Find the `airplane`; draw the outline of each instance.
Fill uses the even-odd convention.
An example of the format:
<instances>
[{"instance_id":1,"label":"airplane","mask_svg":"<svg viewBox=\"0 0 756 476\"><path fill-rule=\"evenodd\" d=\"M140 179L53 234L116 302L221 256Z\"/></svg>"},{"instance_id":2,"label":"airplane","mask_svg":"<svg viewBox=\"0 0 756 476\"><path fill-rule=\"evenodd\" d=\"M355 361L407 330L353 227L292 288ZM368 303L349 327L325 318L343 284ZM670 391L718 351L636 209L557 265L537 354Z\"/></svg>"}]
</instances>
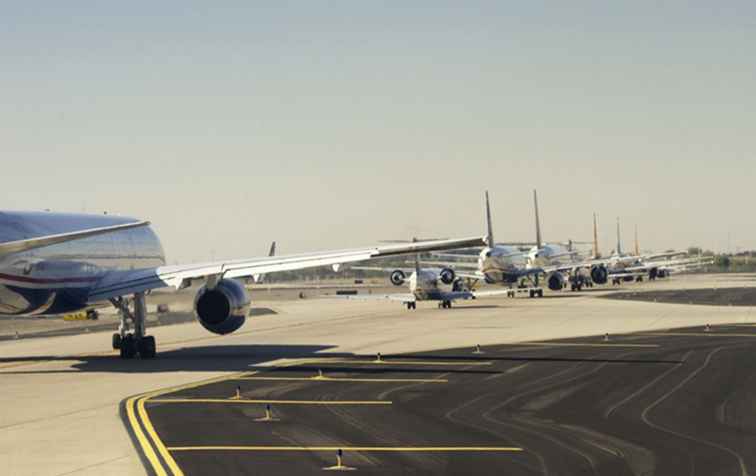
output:
<instances>
[{"instance_id":1,"label":"airplane","mask_svg":"<svg viewBox=\"0 0 756 476\"><path fill-rule=\"evenodd\" d=\"M652 280L668 277L672 273L683 268L688 269L707 264L706 260L700 258L687 258L671 260L671 258L687 255L687 251L669 251L658 253L641 254L636 225L635 232L634 252L628 255L622 251L622 245L620 229L620 221L617 217L617 242L615 248L609 257L602 259L598 247L596 217L594 212L593 222L594 226L594 268L603 268L606 279L595 280L600 284L605 284L610 278L613 285L618 285L625 281L643 281L644 276Z\"/></svg>"},{"instance_id":2,"label":"airplane","mask_svg":"<svg viewBox=\"0 0 756 476\"><path fill-rule=\"evenodd\" d=\"M168 287L178 290L188 287L195 281L203 282L194 299L194 310L199 323L210 332L221 335L232 333L244 324L250 305L250 298L245 287L237 278L322 266L331 266L336 269L343 264L383 257L483 245L483 237L441 240L289 255L183 265L166 265L163 249L158 237L147 221L109 215L70 214L66 213L0 211L0 315L11 316L64 314L78 311L109 302L120 311L120 328L112 337L112 347L120 351L121 358L153 358L156 354L155 337L145 334L146 296L151 290Z\"/></svg>"},{"instance_id":3,"label":"airplane","mask_svg":"<svg viewBox=\"0 0 756 476\"><path fill-rule=\"evenodd\" d=\"M410 311L416 309L418 301L439 301L439 308L450 309L454 300L462 300L475 299L479 297L504 294L504 291L473 291L465 289L454 270L450 268L421 268L419 258L416 254L413 269L409 270L400 268L386 268L363 266L352 266L351 269L358 270L388 272L390 281L394 286L401 286L407 284L409 288L409 293L399 294L373 295L348 295L343 297L349 299L384 299L402 302ZM443 289L441 285L451 286L450 290Z\"/></svg>"},{"instance_id":4,"label":"airplane","mask_svg":"<svg viewBox=\"0 0 756 476\"><path fill-rule=\"evenodd\" d=\"M537 195L537 191L533 189L536 231L536 241L528 253L528 259L531 267L542 269L548 286L552 291L562 290L569 282L573 291L581 291L583 286L592 286L590 265L572 246L577 243L571 240L566 245L559 243L544 243L542 239Z\"/></svg>"},{"instance_id":5,"label":"airplane","mask_svg":"<svg viewBox=\"0 0 756 476\"><path fill-rule=\"evenodd\" d=\"M429 261L425 264L436 264L456 273L458 277L472 282L472 287L479 281L483 281L489 284L503 284L509 287L508 296L513 297L516 292L513 288L516 284L526 281L532 282L533 287L520 286L521 290L527 289L531 297L543 297L543 290L538 287L538 276L543 273L542 268L531 266L526 255L521 248L524 243L496 243L494 239L489 193L485 191L485 212L487 227L487 231L485 239L486 244L480 251L476 257L472 255L433 253L437 258L452 259L456 261L433 262ZM475 259L475 262L465 260Z\"/></svg>"},{"instance_id":6,"label":"airplane","mask_svg":"<svg viewBox=\"0 0 756 476\"><path fill-rule=\"evenodd\" d=\"M489 196L485 191L486 218L488 227L486 238L487 245L480 252L476 263L452 261L435 264L462 269L474 269L473 272L458 271L459 276L472 281L483 280L489 284L500 283L510 287L509 297L514 297L516 293L514 286L518 284L521 291L527 290L530 297L543 297L543 290L539 286L539 276L545 276L548 287L554 291L562 290L568 281L572 283L572 290L579 290L584 285L590 283L586 269L588 265L572 248L574 242L570 242L567 247L556 243L542 243L537 194L534 189L534 199L536 230L536 242L524 242L494 243ZM472 258L468 255L435 253L437 257L461 260ZM527 287L528 282L533 286Z\"/></svg>"}]
</instances>

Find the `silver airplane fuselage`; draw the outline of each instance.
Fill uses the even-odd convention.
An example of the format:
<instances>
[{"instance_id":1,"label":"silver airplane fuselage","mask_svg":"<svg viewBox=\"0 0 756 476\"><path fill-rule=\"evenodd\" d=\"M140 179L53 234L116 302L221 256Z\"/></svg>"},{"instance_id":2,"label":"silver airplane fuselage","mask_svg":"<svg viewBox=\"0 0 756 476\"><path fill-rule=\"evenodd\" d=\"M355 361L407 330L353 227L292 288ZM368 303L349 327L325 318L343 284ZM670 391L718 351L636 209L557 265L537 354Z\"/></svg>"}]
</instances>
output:
<instances>
[{"instance_id":1,"label":"silver airplane fuselage","mask_svg":"<svg viewBox=\"0 0 756 476\"><path fill-rule=\"evenodd\" d=\"M87 307L89 291L109 272L116 270L132 270L155 267L165 264L163 249L157 236L149 225L95 236L11 254L0 256L0 315L22 315L71 312ZM0 215L0 243L134 222L132 218L103 215L69 214L46 212L22 212L2 211Z\"/></svg>"},{"instance_id":2,"label":"silver airplane fuselage","mask_svg":"<svg viewBox=\"0 0 756 476\"><path fill-rule=\"evenodd\" d=\"M528 253L528 260L530 265L534 267L567 266L581 262L578 253L558 244L545 244L539 248L534 246Z\"/></svg>"},{"instance_id":3,"label":"silver airplane fuselage","mask_svg":"<svg viewBox=\"0 0 756 476\"><path fill-rule=\"evenodd\" d=\"M409 278L409 288L411 293L414 294L417 300L435 300L440 299L443 291L439 286L440 279L439 276L440 270L432 269L421 269L412 273Z\"/></svg>"},{"instance_id":4,"label":"silver airplane fuselage","mask_svg":"<svg viewBox=\"0 0 756 476\"><path fill-rule=\"evenodd\" d=\"M516 247L505 245L494 245L496 246L484 248L480 253L478 259L478 269L489 284L494 283L515 283L530 267L526 255Z\"/></svg>"}]
</instances>

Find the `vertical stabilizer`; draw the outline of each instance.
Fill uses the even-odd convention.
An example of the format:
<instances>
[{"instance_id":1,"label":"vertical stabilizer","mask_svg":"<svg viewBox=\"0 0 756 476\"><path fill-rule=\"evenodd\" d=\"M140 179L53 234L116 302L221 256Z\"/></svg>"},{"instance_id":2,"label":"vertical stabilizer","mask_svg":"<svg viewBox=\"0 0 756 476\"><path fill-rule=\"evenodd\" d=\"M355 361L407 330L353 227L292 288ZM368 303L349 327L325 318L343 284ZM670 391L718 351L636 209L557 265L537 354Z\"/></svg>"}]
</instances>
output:
<instances>
[{"instance_id":1,"label":"vertical stabilizer","mask_svg":"<svg viewBox=\"0 0 756 476\"><path fill-rule=\"evenodd\" d=\"M494 242L494 238L493 234L491 212L488 191L485 191L485 206L486 210L487 230L486 241L488 247L493 247L495 243Z\"/></svg>"},{"instance_id":2,"label":"vertical stabilizer","mask_svg":"<svg viewBox=\"0 0 756 476\"><path fill-rule=\"evenodd\" d=\"M535 189L533 192L535 214L536 236L536 245L538 249L542 248L543 243L542 238L540 224L539 209L538 205L537 192Z\"/></svg>"},{"instance_id":3,"label":"vertical stabilizer","mask_svg":"<svg viewBox=\"0 0 756 476\"><path fill-rule=\"evenodd\" d=\"M640 250L638 238L638 228L636 224L635 226L634 245L634 251L636 256L640 256Z\"/></svg>"},{"instance_id":4,"label":"vertical stabilizer","mask_svg":"<svg viewBox=\"0 0 756 476\"><path fill-rule=\"evenodd\" d=\"M272 241L268 256L271 257L275 256L276 250L276 241Z\"/></svg>"},{"instance_id":5,"label":"vertical stabilizer","mask_svg":"<svg viewBox=\"0 0 756 476\"><path fill-rule=\"evenodd\" d=\"M620 220L618 216L617 218L617 240L616 251L617 255L621 255L622 253L621 243L620 226Z\"/></svg>"},{"instance_id":6,"label":"vertical stabilizer","mask_svg":"<svg viewBox=\"0 0 756 476\"><path fill-rule=\"evenodd\" d=\"M419 253L414 254L414 264L416 276L418 276L419 278L420 272L420 266ZM415 236L412 241L413 241L413 243L418 241L418 240Z\"/></svg>"},{"instance_id":7,"label":"vertical stabilizer","mask_svg":"<svg viewBox=\"0 0 756 476\"><path fill-rule=\"evenodd\" d=\"M601 256L599 249L598 239L597 222L597 216L594 211L593 218L593 258L600 258Z\"/></svg>"}]
</instances>

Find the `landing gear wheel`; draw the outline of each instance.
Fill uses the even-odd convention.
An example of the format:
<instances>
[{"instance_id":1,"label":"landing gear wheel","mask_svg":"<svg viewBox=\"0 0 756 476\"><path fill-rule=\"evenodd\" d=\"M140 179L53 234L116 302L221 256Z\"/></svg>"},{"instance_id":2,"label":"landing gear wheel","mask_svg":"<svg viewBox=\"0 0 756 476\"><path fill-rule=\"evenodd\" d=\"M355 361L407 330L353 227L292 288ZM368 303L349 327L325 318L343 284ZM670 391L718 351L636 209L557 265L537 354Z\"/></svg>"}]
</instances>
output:
<instances>
[{"instance_id":1,"label":"landing gear wheel","mask_svg":"<svg viewBox=\"0 0 756 476\"><path fill-rule=\"evenodd\" d=\"M114 333L112 336L112 347L115 351L116 350L120 349L122 344L122 336L118 333Z\"/></svg>"},{"instance_id":2,"label":"landing gear wheel","mask_svg":"<svg viewBox=\"0 0 756 476\"><path fill-rule=\"evenodd\" d=\"M452 305L451 301L444 301L443 306L444 308L449 309L453 306Z\"/></svg>"},{"instance_id":3,"label":"landing gear wheel","mask_svg":"<svg viewBox=\"0 0 756 476\"><path fill-rule=\"evenodd\" d=\"M155 340L153 336L146 336L139 340L138 346L138 350L139 354L142 359L150 359L155 357L156 353L156 344Z\"/></svg>"},{"instance_id":4,"label":"landing gear wheel","mask_svg":"<svg viewBox=\"0 0 756 476\"><path fill-rule=\"evenodd\" d=\"M537 292L537 294L539 298L543 298L544 294L543 293L543 289L539 289Z\"/></svg>"},{"instance_id":5,"label":"landing gear wheel","mask_svg":"<svg viewBox=\"0 0 756 476\"><path fill-rule=\"evenodd\" d=\"M131 359L135 357L137 353L137 345L136 341L133 336L129 335L122 338L120 348L120 357L124 359Z\"/></svg>"}]
</instances>

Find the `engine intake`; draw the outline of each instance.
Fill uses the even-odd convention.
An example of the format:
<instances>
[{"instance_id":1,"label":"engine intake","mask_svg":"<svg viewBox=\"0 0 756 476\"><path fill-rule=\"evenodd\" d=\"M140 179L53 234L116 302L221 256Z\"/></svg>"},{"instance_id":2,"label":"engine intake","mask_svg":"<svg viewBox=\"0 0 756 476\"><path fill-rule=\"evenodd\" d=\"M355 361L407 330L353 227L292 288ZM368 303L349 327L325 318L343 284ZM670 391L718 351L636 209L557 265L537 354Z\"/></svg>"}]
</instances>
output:
<instances>
[{"instance_id":1,"label":"engine intake","mask_svg":"<svg viewBox=\"0 0 756 476\"><path fill-rule=\"evenodd\" d=\"M593 282L597 284L606 284L608 281L608 273L607 268L603 265L594 265L591 269L590 275Z\"/></svg>"},{"instance_id":2,"label":"engine intake","mask_svg":"<svg viewBox=\"0 0 756 476\"><path fill-rule=\"evenodd\" d=\"M401 270L394 270L390 275L390 280L392 284L396 286L400 286L404 284L406 277L405 273Z\"/></svg>"},{"instance_id":3,"label":"engine intake","mask_svg":"<svg viewBox=\"0 0 756 476\"><path fill-rule=\"evenodd\" d=\"M559 272L555 272L548 276L547 282L549 289L553 291L558 291L563 289L565 284L565 279L563 275Z\"/></svg>"},{"instance_id":4,"label":"engine intake","mask_svg":"<svg viewBox=\"0 0 756 476\"><path fill-rule=\"evenodd\" d=\"M443 284L449 285L453 283L455 279L456 275L453 269L447 268L443 268L439 273L439 278Z\"/></svg>"},{"instance_id":5,"label":"engine intake","mask_svg":"<svg viewBox=\"0 0 756 476\"><path fill-rule=\"evenodd\" d=\"M195 297L194 304L195 313L201 325L210 332L221 335L229 334L239 329L245 322L250 306L250 298L244 286L236 280L222 279L212 290L205 286L200 289Z\"/></svg>"}]
</instances>

